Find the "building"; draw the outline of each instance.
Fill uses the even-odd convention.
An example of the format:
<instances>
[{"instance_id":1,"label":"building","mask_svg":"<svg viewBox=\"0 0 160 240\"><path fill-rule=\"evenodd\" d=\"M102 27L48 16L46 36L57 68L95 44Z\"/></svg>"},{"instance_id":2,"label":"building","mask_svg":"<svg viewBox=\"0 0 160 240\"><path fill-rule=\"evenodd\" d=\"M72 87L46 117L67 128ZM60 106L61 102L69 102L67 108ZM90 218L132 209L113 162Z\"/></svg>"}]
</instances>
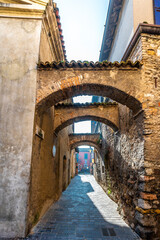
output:
<instances>
[{"instance_id":1,"label":"building","mask_svg":"<svg viewBox=\"0 0 160 240\"><path fill-rule=\"evenodd\" d=\"M1 166L0 193L0 201L3 207L0 208L0 237L16 237L25 236L31 228L39 219L43 212L55 201L59 198L62 192L68 185L70 181L71 173L74 177L75 167L73 156L70 156L68 133L72 132L71 127L64 129L59 136L53 138L54 106L44 113L36 114L35 108L36 100L37 68L37 62L53 61L57 62L66 60L66 53L60 20L59 11L56 5L53 1L11 1L3 0L0 5L0 27L1 43L0 66L1 71L0 80L0 88L3 89L0 102L1 115L0 126L1 135L0 146L1 150L0 161ZM13 150L6 151L11 145ZM7 119L5 109L7 109ZM14 116L14 121L12 121L12 116ZM32 152L32 142L34 150ZM9 183L4 185L3 182Z\"/></svg>"},{"instance_id":2,"label":"building","mask_svg":"<svg viewBox=\"0 0 160 240\"><path fill-rule=\"evenodd\" d=\"M109 5L105 26L100 55L99 61L107 60L112 62L117 61L121 61L130 42L137 28L140 23L156 24L160 24L160 0L110 0Z\"/></svg>"},{"instance_id":3,"label":"building","mask_svg":"<svg viewBox=\"0 0 160 240\"><path fill-rule=\"evenodd\" d=\"M79 154L78 152L77 156L78 170L81 172L85 171L88 172L90 171L90 163L92 163L91 154L92 150L93 152L92 148L79 148Z\"/></svg>"}]
</instances>

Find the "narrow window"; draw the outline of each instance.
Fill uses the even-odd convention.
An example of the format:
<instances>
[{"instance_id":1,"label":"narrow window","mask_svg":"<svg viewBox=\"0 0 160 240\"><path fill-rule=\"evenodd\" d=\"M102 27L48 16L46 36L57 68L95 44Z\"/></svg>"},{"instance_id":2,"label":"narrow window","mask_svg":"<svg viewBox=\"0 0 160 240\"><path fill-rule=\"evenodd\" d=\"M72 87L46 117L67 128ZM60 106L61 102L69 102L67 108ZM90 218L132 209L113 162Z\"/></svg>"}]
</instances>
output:
<instances>
[{"instance_id":1,"label":"narrow window","mask_svg":"<svg viewBox=\"0 0 160 240\"><path fill-rule=\"evenodd\" d=\"M160 25L160 0L154 0L154 16L155 24Z\"/></svg>"}]
</instances>

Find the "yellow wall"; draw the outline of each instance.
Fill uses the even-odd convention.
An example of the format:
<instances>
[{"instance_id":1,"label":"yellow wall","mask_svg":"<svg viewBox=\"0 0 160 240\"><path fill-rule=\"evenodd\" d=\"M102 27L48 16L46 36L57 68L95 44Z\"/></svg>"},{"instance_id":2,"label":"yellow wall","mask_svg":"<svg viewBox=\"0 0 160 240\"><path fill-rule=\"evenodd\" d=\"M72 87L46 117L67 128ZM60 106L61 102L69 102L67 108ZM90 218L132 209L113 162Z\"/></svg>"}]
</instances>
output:
<instances>
[{"instance_id":1,"label":"yellow wall","mask_svg":"<svg viewBox=\"0 0 160 240\"><path fill-rule=\"evenodd\" d=\"M133 8L134 24L134 31L135 31L139 24L140 23L147 22L149 24L154 24L153 6L153 0L133 0Z\"/></svg>"}]
</instances>

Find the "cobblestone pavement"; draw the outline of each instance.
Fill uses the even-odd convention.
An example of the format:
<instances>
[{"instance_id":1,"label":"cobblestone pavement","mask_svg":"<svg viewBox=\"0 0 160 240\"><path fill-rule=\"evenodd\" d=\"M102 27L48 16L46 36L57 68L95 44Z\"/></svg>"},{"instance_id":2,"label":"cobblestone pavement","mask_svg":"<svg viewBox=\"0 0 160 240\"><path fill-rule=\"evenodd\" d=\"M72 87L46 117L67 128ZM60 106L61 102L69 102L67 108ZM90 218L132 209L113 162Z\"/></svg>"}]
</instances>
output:
<instances>
[{"instance_id":1,"label":"cobblestone pavement","mask_svg":"<svg viewBox=\"0 0 160 240\"><path fill-rule=\"evenodd\" d=\"M116 210L117 206L105 193L100 186L95 180L92 175L80 175L72 179L71 183L66 190L62 195L59 201L54 204L48 211L38 224L34 227L33 232L34 233L25 239L55 240L53 239L60 240L105 240L103 239L112 240L133 240L140 239L122 219Z\"/></svg>"}]
</instances>

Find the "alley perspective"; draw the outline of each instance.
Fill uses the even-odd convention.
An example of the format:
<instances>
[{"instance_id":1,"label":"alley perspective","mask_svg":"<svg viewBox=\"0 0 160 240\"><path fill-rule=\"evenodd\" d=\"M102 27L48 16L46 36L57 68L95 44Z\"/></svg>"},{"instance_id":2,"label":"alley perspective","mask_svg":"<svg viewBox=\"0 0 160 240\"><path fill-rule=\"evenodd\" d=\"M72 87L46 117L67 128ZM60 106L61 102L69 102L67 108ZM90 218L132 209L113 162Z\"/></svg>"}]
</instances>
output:
<instances>
[{"instance_id":1,"label":"alley perspective","mask_svg":"<svg viewBox=\"0 0 160 240\"><path fill-rule=\"evenodd\" d=\"M160 235L160 0L108 0L108 4L99 61L68 61L66 51L59 10L55 1L49 0L0 0L0 110L0 239L41 239L92 240L96 239L123 240L141 239L146 240L160 240ZM82 128L80 133L75 132L75 123L90 121L90 130L86 133ZM86 103L74 103L74 97L90 96L91 101Z\"/></svg>"},{"instance_id":2,"label":"alley perspective","mask_svg":"<svg viewBox=\"0 0 160 240\"><path fill-rule=\"evenodd\" d=\"M96 181L93 175L87 174L80 174L74 178L69 186L66 191L62 193L60 200L50 207L46 214L34 228L32 234L29 235L28 240L35 239L68 239L72 240L81 239L111 239L115 240L124 239L136 240L140 239L137 234L134 233L124 221L118 213L117 210L117 204L110 199L105 193Z\"/></svg>"}]
</instances>

